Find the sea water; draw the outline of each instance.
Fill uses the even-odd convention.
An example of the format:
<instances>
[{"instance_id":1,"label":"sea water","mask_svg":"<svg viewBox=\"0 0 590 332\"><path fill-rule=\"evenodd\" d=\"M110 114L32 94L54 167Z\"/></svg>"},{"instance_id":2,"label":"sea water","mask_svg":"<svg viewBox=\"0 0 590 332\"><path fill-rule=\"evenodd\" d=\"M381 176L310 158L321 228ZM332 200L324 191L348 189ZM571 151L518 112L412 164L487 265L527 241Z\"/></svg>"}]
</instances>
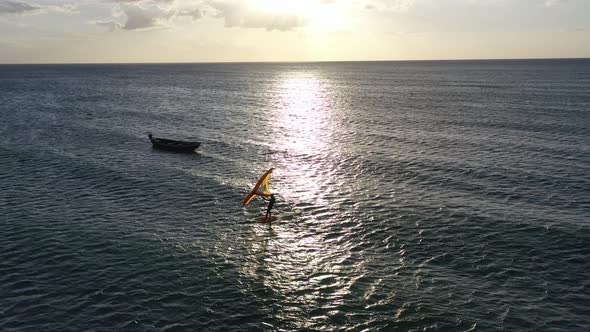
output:
<instances>
[{"instance_id":1,"label":"sea water","mask_svg":"<svg viewBox=\"0 0 590 332\"><path fill-rule=\"evenodd\" d=\"M376 331L585 331L590 329L590 60L522 60L502 61L94 65L0 65L0 331ZM240 204L260 175L274 166L270 185L278 200L272 213L279 219L271 224L255 223L255 218L265 213L266 203L257 199L244 209ZM146 132L154 136L203 142L195 154L178 154L152 149Z\"/></svg>"}]
</instances>

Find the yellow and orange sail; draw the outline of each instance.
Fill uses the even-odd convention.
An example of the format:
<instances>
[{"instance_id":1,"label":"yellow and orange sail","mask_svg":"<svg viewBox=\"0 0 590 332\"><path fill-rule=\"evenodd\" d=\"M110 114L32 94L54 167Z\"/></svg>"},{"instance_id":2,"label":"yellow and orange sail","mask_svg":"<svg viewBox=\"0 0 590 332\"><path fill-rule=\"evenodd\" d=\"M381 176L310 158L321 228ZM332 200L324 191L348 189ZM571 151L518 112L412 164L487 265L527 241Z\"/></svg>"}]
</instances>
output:
<instances>
[{"instance_id":1,"label":"yellow and orange sail","mask_svg":"<svg viewBox=\"0 0 590 332\"><path fill-rule=\"evenodd\" d=\"M244 200L242 204L243 207L247 206L256 196L269 196L272 194L269 187L269 182L273 169L271 168L263 174L259 179L257 183Z\"/></svg>"}]
</instances>

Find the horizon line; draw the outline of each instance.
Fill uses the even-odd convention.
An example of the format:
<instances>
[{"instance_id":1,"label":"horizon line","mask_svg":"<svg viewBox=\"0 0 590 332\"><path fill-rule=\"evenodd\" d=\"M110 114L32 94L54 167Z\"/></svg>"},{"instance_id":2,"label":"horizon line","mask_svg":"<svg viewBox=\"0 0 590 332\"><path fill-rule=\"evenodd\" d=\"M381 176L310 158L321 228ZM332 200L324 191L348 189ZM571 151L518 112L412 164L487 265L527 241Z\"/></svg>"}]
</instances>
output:
<instances>
[{"instance_id":1,"label":"horizon line","mask_svg":"<svg viewBox=\"0 0 590 332\"><path fill-rule=\"evenodd\" d=\"M308 63L344 63L367 62L459 62L463 61L467 62L474 61L519 61L542 60L590 60L590 57L550 57L546 58L542 57L537 58L532 57L530 58L476 58L454 59L427 59L399 60L337 60L310 60L294 61L288 60L266 61L191 61L169 62L165 61L159 62L41 62L19 63L0 63L1 66L20 65L152 65L175 64L295 64L299 63L303 64Z\"/></svg>"}]
</instances>

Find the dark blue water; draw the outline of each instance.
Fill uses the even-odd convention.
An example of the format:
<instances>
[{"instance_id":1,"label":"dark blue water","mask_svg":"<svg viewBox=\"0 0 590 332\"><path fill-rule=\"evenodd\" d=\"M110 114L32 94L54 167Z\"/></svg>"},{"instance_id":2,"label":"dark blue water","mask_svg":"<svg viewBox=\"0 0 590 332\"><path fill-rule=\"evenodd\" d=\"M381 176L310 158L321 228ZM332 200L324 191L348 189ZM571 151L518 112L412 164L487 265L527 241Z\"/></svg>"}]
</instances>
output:
<instances>
[{"instance_id":1,"label":"dark blue water","mask_svg":"<svg viewBox=\"0 0 590 332\"><path fill-rule=\"evenodd\" d=\"M71 65L0 66L0 331L316 331L588 331L590 320L590 60L539 60L529 61L414 62L271 64ZM275 166L271 187L278 197L274 212L280 219L271 225L253 222L266 207L260 199L244 209L240 203L260 174ZM198 153L190 155L161 152L152 149L145 132L159 136L202 141Z\"/></svg>"}]
</instances>

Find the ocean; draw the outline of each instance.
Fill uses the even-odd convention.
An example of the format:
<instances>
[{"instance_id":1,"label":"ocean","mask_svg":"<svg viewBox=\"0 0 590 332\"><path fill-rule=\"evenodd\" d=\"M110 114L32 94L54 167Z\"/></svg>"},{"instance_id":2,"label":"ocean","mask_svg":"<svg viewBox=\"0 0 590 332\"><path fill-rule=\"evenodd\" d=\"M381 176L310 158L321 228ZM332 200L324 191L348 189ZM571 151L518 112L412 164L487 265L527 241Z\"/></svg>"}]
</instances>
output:
<instances>
[{"instance_id":1,"label":"ocean","mask_svg":"<svg viewBox=\"0 0 590 332\"><path fill-rule=\"evenodd\" d=\"M590 331L590 59L552 60L190 64L0 65L0 331ZM240 204L260 175L273 166L270 188L277 198L273 213L279 220L267 225L254 220L265 212L267 202L257 199L244 209ZM195 154L180 154L151 149L147 131L155 136L203 142Z\"/></svg>"}]
</instances>

